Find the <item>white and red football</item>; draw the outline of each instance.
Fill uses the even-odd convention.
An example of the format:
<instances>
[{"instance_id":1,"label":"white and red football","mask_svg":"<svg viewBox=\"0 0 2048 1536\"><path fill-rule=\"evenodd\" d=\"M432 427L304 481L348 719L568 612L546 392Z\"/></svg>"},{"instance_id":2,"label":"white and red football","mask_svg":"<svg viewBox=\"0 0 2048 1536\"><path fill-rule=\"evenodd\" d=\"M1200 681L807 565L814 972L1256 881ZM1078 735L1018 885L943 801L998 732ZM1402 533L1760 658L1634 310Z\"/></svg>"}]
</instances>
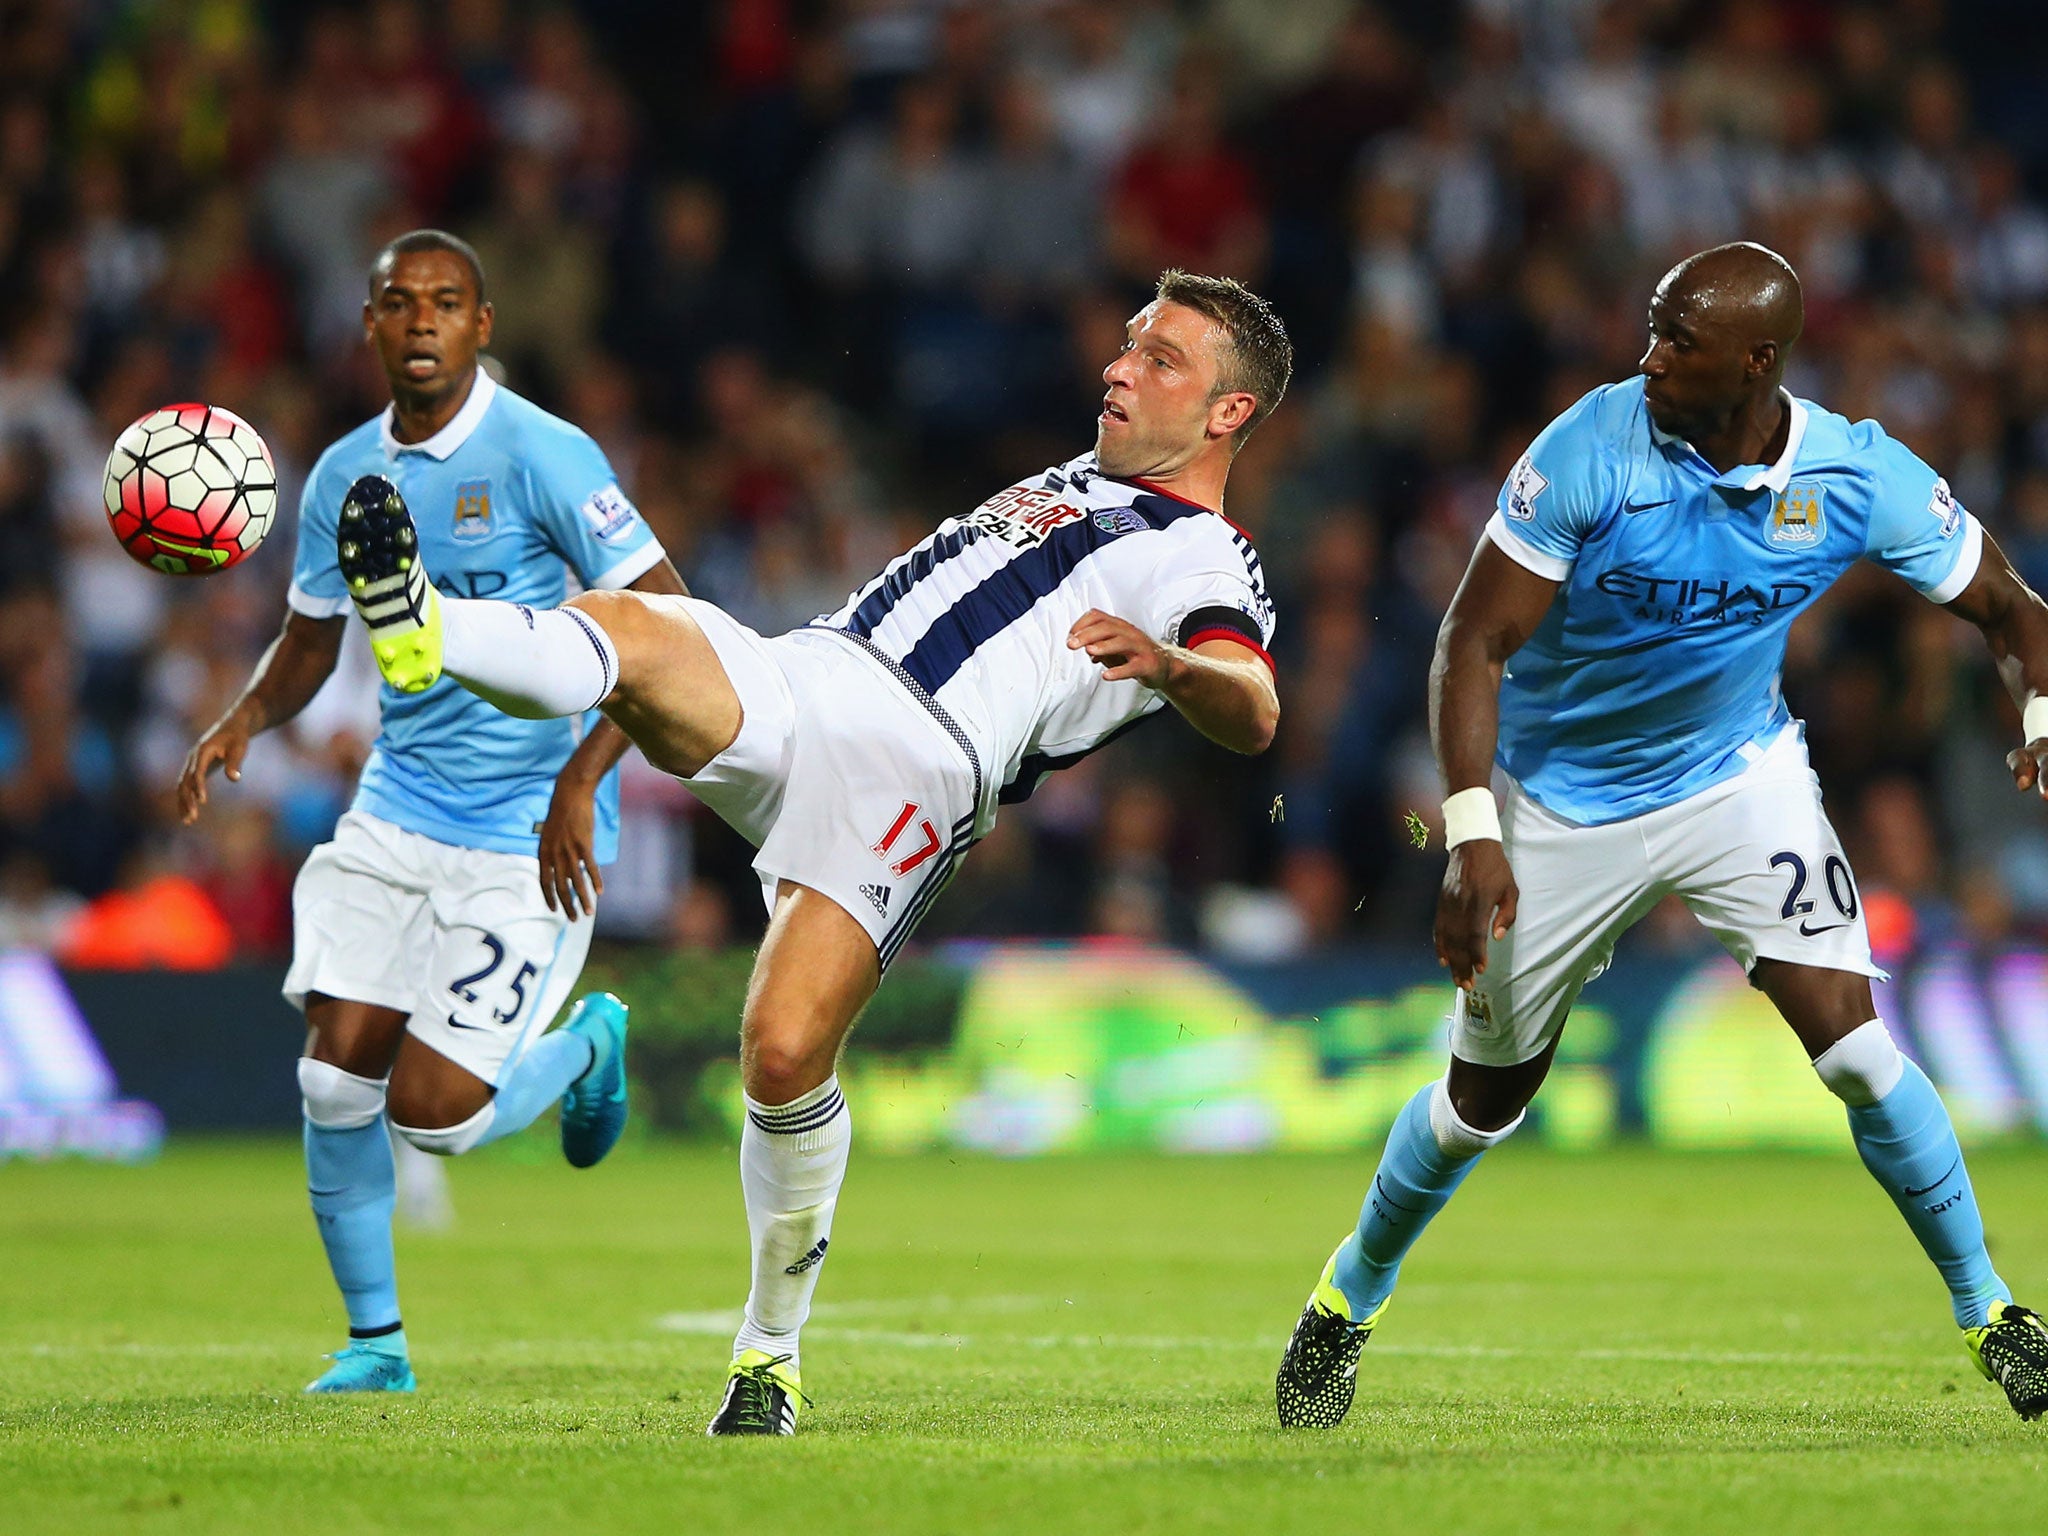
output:
<instances>
[{"instance_id":1,"label":"white and red football","mask_svg":"<svg viewBox=\"0 0 2048 1536\"><path fill-rule=\"evenodd\" d=\"M198 403L181 403L151 411L122 431L108 459L104 479L104 500L109 522L126 552L138 562L171 575L204 576L235 566L255 551L274 523L277 500L276 472L271 452L253 427L229 410Z\"/></svg>"}]
</instances>

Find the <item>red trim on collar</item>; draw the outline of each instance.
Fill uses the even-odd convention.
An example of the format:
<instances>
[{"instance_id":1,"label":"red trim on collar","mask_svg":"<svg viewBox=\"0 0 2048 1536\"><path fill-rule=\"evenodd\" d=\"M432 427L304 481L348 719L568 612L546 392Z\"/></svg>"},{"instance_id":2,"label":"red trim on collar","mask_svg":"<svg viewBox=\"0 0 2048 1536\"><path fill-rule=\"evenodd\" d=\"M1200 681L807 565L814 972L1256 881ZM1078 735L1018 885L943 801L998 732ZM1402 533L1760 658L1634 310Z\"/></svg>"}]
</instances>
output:
<instances>
[{"instance_id":1,"label":"red trim on collar","mask_svg":"<svg viewBox=\"0 0 2048 1536\"><path fill-rule=\"evenodd\" d=\"M1163 496L1189 506L1212 513L1220 518L1249 542L1254 542L1250 533L1218 508L1210 507L1174 492L1158 483L1142 477L1110 477L1123 478L1151 493Z\"/></svg>"},{"instance_id":2,"label":"red trim on collar","mask_svg":"<svg viewBox=\"0 0 2048 1536\"><path fill-rule=\"evenodd\" d=\"M1164 496L1186 505L1195 507L1221 515L1220 510L1195 501L1146 478L1132 476L1127 478L1129 483L1137 485L1152 493Z\"/></svg>"}]
</instances>

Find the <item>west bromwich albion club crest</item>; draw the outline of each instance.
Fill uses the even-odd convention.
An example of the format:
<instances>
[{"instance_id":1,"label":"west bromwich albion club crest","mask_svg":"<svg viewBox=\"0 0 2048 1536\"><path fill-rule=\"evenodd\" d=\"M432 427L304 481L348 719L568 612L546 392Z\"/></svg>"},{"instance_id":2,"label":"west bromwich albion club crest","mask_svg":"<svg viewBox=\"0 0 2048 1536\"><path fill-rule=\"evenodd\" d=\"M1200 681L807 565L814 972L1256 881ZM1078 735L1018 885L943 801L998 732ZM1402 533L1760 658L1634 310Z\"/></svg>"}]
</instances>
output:
<instances>
[{"instance_id":1,"label":"west bromwich albion club crest","mask_svg":"<svg viewBox=\"0 0 2048 1536\"><path fill-rule=\"evenodd\" d=\"M1775 501L1767 540L1775 547L1806 548L1817 545L1825 537L1824 486L1813 481L1792 481Z\"/></svg>"},{"instance_id":2,"label":"west bromwich albion club crest","mask_svg":"<svg viewBox=\"0 0 2048 1536\"><path fill-rule=\"evenodd\" d=\"M460 542L478 542L489 538L492 531L490 493L490 480L483 479L458 483L455 492L455 501L451 537Z\"/></svg>"}]
</instances>

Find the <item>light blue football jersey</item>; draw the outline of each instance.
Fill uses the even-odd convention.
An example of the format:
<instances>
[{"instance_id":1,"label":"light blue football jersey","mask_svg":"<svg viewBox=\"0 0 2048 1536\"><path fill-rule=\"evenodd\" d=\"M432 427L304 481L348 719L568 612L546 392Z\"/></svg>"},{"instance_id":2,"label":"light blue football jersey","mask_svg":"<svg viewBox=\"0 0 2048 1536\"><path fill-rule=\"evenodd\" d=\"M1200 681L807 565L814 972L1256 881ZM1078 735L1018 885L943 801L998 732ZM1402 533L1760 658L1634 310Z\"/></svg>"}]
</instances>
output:
<instances>
[{"instance_id":1,"label":"light blue football jersey","mask_svg":"<svg viewBox=\"0 0 2048 1536\"><path fill-rule=\"evenodd\" d=\"M1780 692L1787 637L1793 621L1858 557L1871 558L1939 604L1954 600L1977 572L1983 532L1933 470L1871 420L1857 423L1786 394L1791 417L1786 448L1776 464L1740 466L1722 475L1686 443L1654 427L1640 377L1590 392L1550 425L1511 471L1486 535L1516 562L1562 586L1543 622L1507 664L1501 690L1498 761L1538 804L1581 825L1609 823L1673 804L1738 773L1792 721Z\"/></svg>"},{"instance_id":2,"label":"light blue football jersey","mask_svg":"<svg viewBox=\"0 0 2048 1536\"><path fill-rule=\"evenodd\" d=\"M403 446L393 437L391 409L329 446L308 477L301 501L296 562L288 600L292 609L319 619L347 614L351 607L335 550L340 503L356 478L379 473L396 483L414 517L427 569L444 595L508 600L548 609L565 600L570 570L586 588L624 588L664 557L660 544L623 493L603 453L585 433L493 382L481 369L467 401L446 428L424 443ZM407 829L452 845L532 855L559 771L595 718L524 721L502 713L446 676L419 695L381 689L381 731L358 784L355 806ZM596 800L596 854L605 863L617 858L618 790L616 770L604 779Z\"/></svg>"}]
</instances>

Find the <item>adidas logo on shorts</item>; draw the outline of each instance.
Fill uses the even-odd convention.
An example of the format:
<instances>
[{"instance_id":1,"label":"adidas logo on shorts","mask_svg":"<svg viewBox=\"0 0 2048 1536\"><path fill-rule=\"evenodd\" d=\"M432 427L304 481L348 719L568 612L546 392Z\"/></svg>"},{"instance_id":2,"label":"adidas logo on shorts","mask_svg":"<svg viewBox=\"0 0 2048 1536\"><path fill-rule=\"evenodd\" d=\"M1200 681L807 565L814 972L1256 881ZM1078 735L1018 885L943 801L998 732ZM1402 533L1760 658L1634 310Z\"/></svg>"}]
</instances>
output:
<instances>
[{"instance_id":1,"label":"adidas logo on shorts","mask_svg":"<svg viewBox=\"0 0 2048 1536\"><path fill-rule=\"evenodd\" d=\"M881 915L886 916L892 888L877 884L861 884L858 889L875 907Z\"/></svg>"}]
</instances>

